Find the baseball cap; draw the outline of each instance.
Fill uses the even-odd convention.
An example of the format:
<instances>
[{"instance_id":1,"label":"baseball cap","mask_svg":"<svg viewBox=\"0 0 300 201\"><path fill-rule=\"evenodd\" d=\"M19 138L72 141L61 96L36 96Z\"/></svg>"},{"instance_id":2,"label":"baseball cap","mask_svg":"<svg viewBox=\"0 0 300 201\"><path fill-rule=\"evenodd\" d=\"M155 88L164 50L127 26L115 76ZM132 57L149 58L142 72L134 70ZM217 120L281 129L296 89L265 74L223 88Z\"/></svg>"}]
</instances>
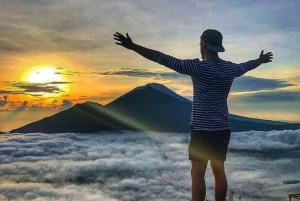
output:
<instances>
[{"instance_id":1,"label":"baseball cap","mask_svg":"<svg viewBox=\"0 0 300 201\"><path fill-rule=\"evenodd\" d=\"M224 52L225 50L223 46L222 45L222 41L223 37L221 33L219 31L212 29L206 29L202 34L200 38L205 44L207 48L208 49L212 51L219 52Z\"/></svg>"}]
</instances>

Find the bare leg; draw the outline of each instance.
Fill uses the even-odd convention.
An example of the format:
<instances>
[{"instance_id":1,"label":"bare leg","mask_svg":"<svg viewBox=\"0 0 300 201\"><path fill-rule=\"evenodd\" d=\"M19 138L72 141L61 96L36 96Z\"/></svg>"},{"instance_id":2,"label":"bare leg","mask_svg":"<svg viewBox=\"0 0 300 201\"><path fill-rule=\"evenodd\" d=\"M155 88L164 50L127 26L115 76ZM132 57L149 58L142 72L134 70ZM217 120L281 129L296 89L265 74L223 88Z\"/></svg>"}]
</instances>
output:
<instances>
[{"instance_id":1,"label":"bare leg","mask_svg":"<svg viewBox=\"0 0 300 201\"><path fill-rule=\"evenodd\" d=\"M206 196L206 189L205 180L204 178L207 165L207 161L205 162L191 161L191 166L192 166L191 170L192 186L192 201L204 201L204 200Z\"/></svg>"},{"instance_id":2,"label":"bare leg","mask_svg":"<svg viewBox=\"0 0 300 201\"><path fill-rule=\"evenodd\" d=\"M224 165L224 161L220 161L212 160L210 162L211 166L215 181L215 201L225 201L227 190L227 179L225 174Z\"/></svg>"}]
</instances>

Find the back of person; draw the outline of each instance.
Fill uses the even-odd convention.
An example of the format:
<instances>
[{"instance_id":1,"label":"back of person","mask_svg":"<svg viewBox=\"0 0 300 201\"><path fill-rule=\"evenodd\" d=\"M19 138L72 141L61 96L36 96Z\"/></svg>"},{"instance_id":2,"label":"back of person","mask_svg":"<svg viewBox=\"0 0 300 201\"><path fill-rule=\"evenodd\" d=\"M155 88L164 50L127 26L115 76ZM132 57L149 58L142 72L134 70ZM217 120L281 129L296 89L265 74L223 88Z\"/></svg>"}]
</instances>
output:
<instances>
[{"instance_id":1,"label":"back of person","mask_svg":"<svg viewBox=\"0 0 300 201\"><path fill-rule=\"evenodd\" d=\"M200 71L199 75L195 76L191 76L193 84L193 104L191 118L190 123L195 130L221 130L230 128L230 122L228 118L228 114L227 99L233 80L235 76L236 69L234 64L230 62L219 59L208 59L201 62L197 62L197 67Z\"/></svg>"},{"instance_id":2,"label":"back of person","mask_svg":"<svg viewBox=\"0 0 300 201\"><path fill-rule=\"evenodd\" d=\"M189 59L181 60L157 51L155 53L154 61L172 69L179 73L191 76L193 83L193 103L190 124L194 130L202 130L215 131L219 130L230 129L230 123L228 116L227 98L234 78L242 75L248 71L257 67L260 64L255 60L251 60L245 63L237 64L219 59L213 59L209 58L201 61L198 59Z\"/></svg>"}]
</instances>

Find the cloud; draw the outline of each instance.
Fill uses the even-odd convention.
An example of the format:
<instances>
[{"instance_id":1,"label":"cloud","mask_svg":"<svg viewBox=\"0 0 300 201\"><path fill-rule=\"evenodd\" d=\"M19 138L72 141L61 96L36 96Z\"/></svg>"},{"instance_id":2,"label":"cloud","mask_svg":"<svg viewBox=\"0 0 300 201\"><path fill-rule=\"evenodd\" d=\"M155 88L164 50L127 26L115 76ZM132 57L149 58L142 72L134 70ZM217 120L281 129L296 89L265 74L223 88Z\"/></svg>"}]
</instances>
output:
<instances>
[{"instance_id":1,"label":"cloud","mask_svg":"<svg viewBox=\"0 0 300 201\"><path fill-rule=\"evenodd\" d=\"M65 100L62 101L61 108L63 110L65 110L71 107L73 104L70 100L65 99Z\"/></svg>"},{"instance_id":2,"label":"cloud","mask_svg":"<svg viewBox=\"0 0 300 201\"><path fill-rule=\"evenodd\" d=\"M269 152L273 149L273 152L277 150L283 151L284 150L293 150L296 148L300 148L300 140L299 131L291 131L285 130L287 131L281 131L263 132L257 131L241 132L237 133L231 143L234 145L230 147L233 150L240 150L253 152L256 151L260 152L265 151Z\"/></svg>"},{"instance_id":3,"label":"cloud","mask_svg":"<svg viewBox=\"0 0 300 201\"><path fill-rule=\"evenodd\" d=\"M43 84L47 84L51 85L52 84L59 85L62 84L60 85L68 84L72 84L76 82L72 82L60 81L57 81L53 82L47 82Z\"/></svg>"},{"instance_id":4,"label":"cloud","mask_svg":"<svg viewBox=\"0 0 300 201\"><path fill-rule=\"evenodd\" d=\"M0 100L0 108L3 107L9 103L8 100L8 96L5 95L3 96L4 100Z\"/></svg>"},{"instance_id":5,"label":"cloud","mask_svg":"<svg viewBox=\"0 0 300 201\"><path fill-rule=\"evenodd\" d=\"M280 102L284 103L285 102L295 102L295 103L299 102L300 98L300 92L296 91L265 91L261 92L258 92L246 94L236 97L238 100L247 103L257 103L255 104L261 103Z\"/></svg>"},{"instance_id":6,"label":"cloud","mask_svg":"<svg viewBox=\"0 0 300 201\"><path fill-rule=\"evenodd\" d=\"M0 194L10 199L18 199L31 200L35 199L80 200L190 200L190 164L187 153L189 134L142 132L128 132L124 131L119 133L77 134L68 133L64 134L4 134L0 144ZM300 131L287 131L260 132L256 131L235 133L232 134L226 166L228 181L230 185L229 191L233 190L236 195L242 195L242 200L248 201L253 200L274 200L285 201L287 192L299 189L300 183L295 178L300 178L300 172L295 171L300 165L299 155L300 147ZM208 200L213 200L213 177L209 167L206 175L207 187L207 196ZM276 150L282 154L268 156Z\"/></svg>"},{"instance_id":7,"label":"cloud","mask_svg":"<svg viewBox=\"0 0 300 201\"><path fill-rule=\"evenodd\" d=\"M53 108L45 108L41 106L37 105L32 105L29 109L28 107L28 111L34 111L32 112L39 111L45 111L46 109L50 110L48 109L53 110Z\"/></svg>"},{"instance_id":8,"label":"cloud","mask_svg":"<svg viewBox=\"0 0 300 201\"><path fill-rule=\"evenodd\" d=\"M53 82L39 83L19 82L11 81L7 81L5 82L1 82L6 86L15 88L15 90L0 90L0 94L24 94L34 96L42 96L43 93L55 93L53 94L60 93L64 93L64 90L58 85L71 84L75 82L66 82L62 81L58 82L59 81Z\"/></svg>"},{"instance_id":9,"label":"cloud","mask_svg":"<svg viewBox=\"0 0 300 201\"><path fill-rule=\"evenodd\" d=\"M0 17L2 18L4 23L1 23L0 28L2 30L0 34L0 49L4 54L13 53L19 54L22 53L34 53L35 51L44 52L53 51L57 52L74 51L85 51L97 49L101 47L101 42L91 37L86 36L89 34L76 34L76 32L84 33L89 23L84 22L80 13L73 7L73 3L69 4L68 2L54 1L49 2L45 1L41 1L38 3L33 4L29 3L25 3L22 1L6 1L2 6L3 13ZM25 8L29 9L33 12L24 12ZM8 9L10 13L7 12Z\"/></svg>"},{"instance_id":10,"label":"cloud","mask_svg":"<svg viewBox=\"0 0 300 201\"><path fill-rule=\"evenodd\" d=\"M76 201L80 201L84 200L89 201L99 200L104 201L117 201L117 200L109 197L99 190L81 186L71 185L58 188L55 187L50 184L25 183L18 184L14 183L2 183L0 186L0 191L3 196L1 200L14 200L18 199L27 200L41 200L53 200L66 201L71 200ZM5 197L2 193L5 192Z\"/></svg>"},{"instance_id":11,"label":"cloud","mask_svg":"<svg viewBox=\"0 0 300 201\"><path fill-rule=\"evenodd\" d=\"M275 79L270 79L260 78L249 76L244 76L234 79L233 84L231 90L231 92L243 92L252 91L271 90L278 89L290 86L295 86L295 85L290 83L287 81Z\"/></svg>"},{"instance_id":12,"label":"cloud","mask_svg":"<svg viewBox=\"0 0 300 201\"><path fill-rule=\"evenodd\" d=\"M84 39L76 38L71 38L59 35L60 34L53 34L48 36L51 38L52 42L59 46L61 48L54 49L57 51L90 51L98 49L100 49L101 45L102 44L98 41L90 39L88 39L82 38Z\"/></svg>"},{"instance_id":13,"label":"cloud","mask_svg":"<svg viewBox=\"0 0 300 201\"><path fill-rule=\"evenodd\" d=\"M19 53L24 51L26 49L25 47L21 45L16 43L9 40L4 39L0 39L0 51L9 52L7 53L12 52Z\"/></svg>"},{"instance_id":14,"label":"cloud","mask_svg":"<svg viewBox=\"0 0 300 201\"><path fill-rule=\"evenodd\" d=\"M26 111L28 108L28 101L23 101L22 105L18 108L14 111Z\"/></svg>"},{"instance_id":15,"label":"cloud","mask_svg":"<svg viewBox=\"0 0 300 201\"><path fill-rule=\"evenodd\" d=\"M15 90L0 90L0 94L22 94L22 92Z\"/></svg>"},{"instance_id":16,"label":"cloud","mask_svg":"<svg viewBox=\"0 0 300 201\"><path fill-rule=\"evenodd\" d=\"M23 90L24 93L35 93L39 92L48 93L57 93L61 92L61 88L60 90L59 87L55 86L46 86L43 84L27 84L29 85L23 84L25 85L15 85L15 87L17 87Z\"/></svg>"},{"instance_id":17,"label":"cloud","mask_svg":"<svg viewBox=\"0 0 300 201\"><path fill-rule=\"evenodd\" d=\"M284 184L288 184L286 185L291 184L296 184L300 183L300 180L294 180L296 179L292 180L289 180L281 182Z\"/></svg>"},{"instance_id":18,"label":"cloud","mask_svg":"<svg viewBox=\"0 0 300 201\"><path fill-rule=\"evenodd\" d=\"M151 78L158 78L158 79L162 78L166 79L167 78L188 78L188 77L175 72L162 70L150 70L143 68L114 68L116 69L112 69L104 71L77 71L59 72L56 74L71 75L95 75L114 76L134 77Z\"/></svg>"},{"instance_id":19,"label":"cloud","mask_svg":"<svg viewBox=\"0 0 300 201\"><path fill-rule=\"evenodd\" d=\"M156 70L149 70L141 68L116 68L118 69L113 69L101 72L95 72L95 74L106 75L124 76L133 77L157 77L166 78L183 77L187 77L175 72L162 71Z\"/></svg>"}]
</instances>

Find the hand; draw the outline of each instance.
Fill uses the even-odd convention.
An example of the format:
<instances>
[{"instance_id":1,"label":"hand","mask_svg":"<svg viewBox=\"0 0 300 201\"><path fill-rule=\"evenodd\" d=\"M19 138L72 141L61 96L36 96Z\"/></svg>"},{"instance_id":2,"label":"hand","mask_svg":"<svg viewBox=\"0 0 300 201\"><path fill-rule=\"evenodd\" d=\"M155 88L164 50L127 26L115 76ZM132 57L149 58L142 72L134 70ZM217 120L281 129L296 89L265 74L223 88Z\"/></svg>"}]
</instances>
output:
<instances>
[{"instance_id":1,"label":"hand","mask_svg":"<svg viewBox=\"0 0 300 201\"><path fill-rule=\"evenodd\" d=\"M133 43L131 38L129 37L128 33L126 33L126 37L120 33L116 32L116 33L112 35L114 35L114 39L119 42L114 42L118 45L120 45L128 49L132 49L132 47L134 43Z\"/></svg>"},{"instance_id":2,"label":"hand","mask_svg":"<svg viewBox=\"0 0 300 201\"><path fill-rule=\"evenodd\" d=\"M273 56L272 52L269 52L265 54L263 54L263 50L262 50L260 55L259 58L259 59L261 63L265 63L272 62Z\"/></svg>"}]
</instances>

